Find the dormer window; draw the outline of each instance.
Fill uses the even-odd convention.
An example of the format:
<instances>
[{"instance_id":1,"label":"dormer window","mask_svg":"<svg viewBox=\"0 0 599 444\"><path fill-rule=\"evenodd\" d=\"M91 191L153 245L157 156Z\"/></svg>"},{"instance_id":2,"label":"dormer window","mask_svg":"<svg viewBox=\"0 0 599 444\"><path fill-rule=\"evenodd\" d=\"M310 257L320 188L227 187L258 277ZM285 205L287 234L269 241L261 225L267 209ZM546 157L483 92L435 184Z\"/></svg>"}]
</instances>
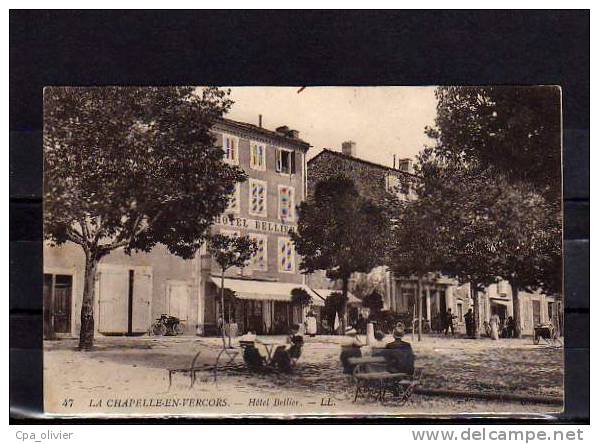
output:
<instances>
[{"instance_id":1,"label":"dormer window","mask_svg":"<svg viewBox=\"0 0 599 444\"><path fill-rule=\"evenodd\" d=\"M289 150L281 148L276 148L276 171L283 174L295 174L296 170L295 163L295 153L293 150Z\"/></svg>"}]
</instances>

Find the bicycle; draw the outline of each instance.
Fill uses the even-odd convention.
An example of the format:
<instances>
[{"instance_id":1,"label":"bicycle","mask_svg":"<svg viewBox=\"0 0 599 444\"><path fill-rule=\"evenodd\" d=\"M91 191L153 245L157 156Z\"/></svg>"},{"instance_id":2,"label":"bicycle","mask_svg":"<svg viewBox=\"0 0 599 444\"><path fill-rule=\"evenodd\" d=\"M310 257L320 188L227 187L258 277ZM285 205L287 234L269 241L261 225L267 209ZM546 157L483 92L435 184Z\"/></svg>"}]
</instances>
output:
<instances>
[{"instance_id":1,"label":"bicycle","mask_svg":"<svg viewBox=\"0 0 599 444\"><path fill-rule=\"evenodd\" d=\"M174 335L182 335L184 332L184 326L179 318L165 314L162 314L153 324L151 328L152 334L157 336Z\"/></svg>"}]
</instances>

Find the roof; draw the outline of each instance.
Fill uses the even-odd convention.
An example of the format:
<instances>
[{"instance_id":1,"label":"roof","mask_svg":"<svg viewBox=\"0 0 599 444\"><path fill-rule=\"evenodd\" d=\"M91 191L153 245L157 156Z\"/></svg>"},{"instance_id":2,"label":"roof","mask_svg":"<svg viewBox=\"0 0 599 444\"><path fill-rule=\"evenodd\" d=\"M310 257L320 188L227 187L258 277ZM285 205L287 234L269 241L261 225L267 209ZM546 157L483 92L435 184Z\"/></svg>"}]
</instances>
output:
<instances>
[{"instance_id":1,"label":"roof","mask_svg":"<svg viewBox=\"0 0 599 444\"><path fill-rule=\"evenodd\" d=\"M276 140L276 141L297 146L306 151L310 148L310 144L302 139L289 137L275 131L272 131L262 127L248 123L225 118L220 118L216 121L216 125L220 124L226 126L231 127L240 131L246 132Z\"/></svg>"},{"instance_id":2,"label":"roof","mask_svg":"<svg viewBox=\"0 0 599 444\"><path fill-rule=\"evenodd\" d=\"M238 299L266 300L287 301L291 301L291 291L295 288L302 288L311 294L311 290L306 286L301 284L263 281L244 279L224 278L224 287L235 292ZM219 288L221 284L220 278L215 277L211 277L212 282Z\"/></svg>"},{"instance_id":3,"label":"roof","mask_svg":"<svg viewBox=\"0 0 599 444\"><path fill-rule=\"evenodd\" d=\"M262 281L244 279L224 278L224 287L235 292L236 298L248 300L271 301L280 301L291 302L292 298L291 291L296 288L303 288L312 298L314 305L319 306L324 306L324 302L332 293L339 292L339 290L327 289L313 289L303 284ZM348 291L348 304L359 304L361 301ZM221 284L221 277L210 276L212 281L219 289Z\"/></svg>"},{"instance_id":4,"label":"roof","mask_svg":"<svg viewBox=\"0 0 599 444\"><path fill-rule=\"evenodd\" d=\"M307 286L302 284L251 280L249 279L244 279L224 278L224 287L235 292L237 298L241 299L267 301L284 301L289 302L292 300L291 291L296 288L303 288L312 298L315 305L324 305L324 299ZM221 284L221 278L217 277L211 276L212 281L219 289Z\"/></svg>"},{"instance_id":5,"label":"roof","mask_svg":"<svg viewBox=\"0 0 599 444\"><path fill-rule=\"evenodd\" d=\"M419 177L414 174L395 168L373 162L363 159L344 154L341 152L335 151L325 148L322 151L308 161L308 165L320 156L326 153L343 159L345 160L349 160L382 169L413 177Z\"/></svg>"}]
</instances>

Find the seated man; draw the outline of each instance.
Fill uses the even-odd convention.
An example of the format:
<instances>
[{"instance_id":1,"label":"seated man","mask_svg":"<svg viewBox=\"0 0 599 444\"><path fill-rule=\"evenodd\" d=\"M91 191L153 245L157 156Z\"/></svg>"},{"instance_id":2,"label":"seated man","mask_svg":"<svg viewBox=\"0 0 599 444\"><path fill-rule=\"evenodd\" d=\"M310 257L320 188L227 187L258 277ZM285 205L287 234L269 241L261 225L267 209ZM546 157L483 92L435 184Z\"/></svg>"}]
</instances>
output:
<instances>
[{"instance_id":1,"label":"seated man","mask_svg":"<svg viewBox=\"0 0 599 444\"><path fill-rule=\"evenodd\" d=\"M365 346L365 344L361 339L356 329L349 327L351 328L346 329L345 336L347 338L341 346L340 360L342 364L344 370L342 371L346 374L351 374L354 367L349 364L348 358L361 357L361 347Z\"/></svg>"},{"instance_id":2,"label":"seated man","mask_svg":"<svg viewBox=\"0 0 599 444\"><path fill-rule=\"evenodd\" d=\"M291 327L289 335L287 339L287 345L278 346L274 353L272 360L272 364L280 370L287 372L291 371L292 368L301 355L303 344L303 337L300 333L300 326L296 324Z\"/></svg>"},{"instance_id":3,"label":"seated man","mask_svg":"<svg viewBox=\"0 0 599 444\"><path fill-rule=\"evenodd\" d=\"M256 340L256 336L254 332L250 330L244 335L239 338L239 343L244 349L243 353L243 357L244 361L248 368L254 370L262 368L265 362L265 358L259 352L255 345Z\"/></svg>"},{"instance_id":4,"label":"seated man","mask_svg":"<svg viewBox=\"0 0 599 444\"><path fill-rule=\"evenodd\" d=\"M384 350L380 350L372 355L384 356L387 362L387 370L394 373L404 373L408 375L414 375L414 355L410 343L403 341L405 330L404 326L402 322L398 322L393 331L393 335L394 341L387 344Z\"/></svg>"}]
</instances>

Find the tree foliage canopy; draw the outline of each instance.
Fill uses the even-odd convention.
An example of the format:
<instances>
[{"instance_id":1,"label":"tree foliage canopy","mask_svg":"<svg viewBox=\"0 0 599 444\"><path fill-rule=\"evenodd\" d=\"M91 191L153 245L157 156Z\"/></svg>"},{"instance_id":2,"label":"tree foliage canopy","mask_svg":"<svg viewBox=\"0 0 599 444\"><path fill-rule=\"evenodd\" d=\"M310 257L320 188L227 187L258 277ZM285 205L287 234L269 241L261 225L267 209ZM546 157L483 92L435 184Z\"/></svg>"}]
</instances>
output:
<instances>
[{"instance_id":1,"label":"tree foliage canopy","mask_svg":"<svg viewBox=\"0 0 599 444\"><path fill-rule=\"evenodd\" d=\"M291 303L301 307L305 307L311 305L313 301L309 293L303 288L298 287L291 290Z\"/></svg>"},{"instance_id":2,"label":"tree foliage canopy","mask_svg":"<svg viewBox=\"0 0 599 444\"><path fill-rule=\"evenodd\" d=\"M446 203L445 210L450 227L448 271L462 280L487 285L499 276L517 283L523 289L542 288L550 294L561 293L562 258L561 237L561 99L559 88L545 87L439 87L436 92L438 101L435 127L425 130L435 141L434 146L424 151L421 161L422 176L429 193L441 195L436 204Z\"/></svg>"},{"instance_id":3,"label":"tree foliage canopy","mask_svg":"<svg viewBox=\"0 0 599 444\"><path fill-rule=\"evenodd\" d=\"M509 87L499 86L477 87L451 87L439 87L435 92L438 101L435 127L427 128L426 133L436 141L435 147L437 154L486 169L490 167L504 174L511 183L529 183L538 191L558 200L561 190L561 93L559 87Z\"/></svg>"},{"instance_id":4,"label":"tree foliage canopy","mask_svg":"<svg viewBox=\"0 0 599 444\"><path fill-rule=\"evenodd\" d=\"M242 236L230 236L218 233L213 235L208 239L207 246L208 250L214 259L223 271L233 267L245 267L250 259L257 251L257 242L246 235Z\"/></svg>"},{"instance_id":5,"label":"tree foliage canopy","mask_svg":"<svg viewBox=\"0 0 599 444\"><path fill-rule=\"evenodd\" d=\"M367 295L362 301L362 305L366 308L370 309L372 314L381 311L384 305L383 299L382 295L377 292L378 291L374 291Z\"/></svg>"},{"instance_id":6,"label":"tree foliage canopy","mask_svg":"<svg viewBox=\"0 0 599 444\"><path fill-rule=\"evenodd\" d=\"M328 278L335 279L348 278L354 272L368 272L377 265L382 265L385 247L387 220L383 210L368 200L360 196L352 180L341 175L325 179L316 185L314 194L298 206L299 219L297 231L290 234L296 246L296 251L302 256L300 268L307 273L326 269Z\"/></svg>"},{"instance_id":7,"label":"tree foliage canopy","mask_svg":"<svg viewBox=\"0 0 599 444\"><path fill-rule=\"evenodd\" d=\"M57 244L70 240L80 245L98 259L121 246L129 253L133 250L148 251L158 243L165 244L169 252L190 259L203 242L214 217L224 211L236 183L245 180L245 174L239 169L221 162L223 154L210 133L212 124L227 111L232 103L226 92L215 88L206 88L199 94L186 87L143 87L59 88L51 87L44 90L44 225L46 238Z\"/></svg>"}]
</instances>

